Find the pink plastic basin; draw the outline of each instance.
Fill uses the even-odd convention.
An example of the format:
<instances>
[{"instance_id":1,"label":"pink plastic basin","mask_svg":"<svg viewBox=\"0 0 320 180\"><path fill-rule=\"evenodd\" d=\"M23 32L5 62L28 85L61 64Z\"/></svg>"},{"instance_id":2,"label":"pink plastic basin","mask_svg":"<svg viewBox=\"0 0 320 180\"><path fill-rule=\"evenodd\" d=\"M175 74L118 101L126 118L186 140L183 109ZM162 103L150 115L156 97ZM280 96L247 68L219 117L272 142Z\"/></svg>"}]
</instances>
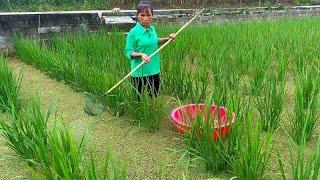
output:
<instances>
[{"instance_id":1,"label":"pink plastic basin","mask_svg":"<svg viewBox=\"0 0 320 180\"><path fill-rule=\"evenodd\" d=\"M174 109L171 114L171 119L175 126L181 134L184 134L186 130L187 132L191 130L190 119L191 121L193 120L199 115L206 119L207 115L207 114L204 109L204 104L189 104ZM210 109L210 114L208 119L213 119L215 128L214 127L213 139L216 140L220 137L224 137L223 136L227 137L229 133L229 126L234 122L235 114L236 113L232 112L231 119L227 121L227 112L226 108L222 107L219 107L220 111L220 112L216 111L217 107L217 106L213 104ZM220 115L220 120L219 117L219 113Z\"/></svg>"}]
</instances>

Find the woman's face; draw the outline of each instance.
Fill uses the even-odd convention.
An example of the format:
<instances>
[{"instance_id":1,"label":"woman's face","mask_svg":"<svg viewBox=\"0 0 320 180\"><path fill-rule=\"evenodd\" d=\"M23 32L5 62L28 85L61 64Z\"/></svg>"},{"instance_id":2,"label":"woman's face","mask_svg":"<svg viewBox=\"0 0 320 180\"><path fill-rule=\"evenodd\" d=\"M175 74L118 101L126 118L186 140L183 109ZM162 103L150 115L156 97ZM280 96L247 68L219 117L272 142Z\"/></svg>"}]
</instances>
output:
<instances>
[{"instance_id":1,"label":"woman's face","mask_svg":"<svg viewBox=\"0 0 320 180\"><path fill-rule=\"evenodd\" d=\"M151 24L152 20L152 13L150 9L147 9L142 12L138 13L138 20L141 25L147 28L149 28Z\"/></svg>"}]
</instances>

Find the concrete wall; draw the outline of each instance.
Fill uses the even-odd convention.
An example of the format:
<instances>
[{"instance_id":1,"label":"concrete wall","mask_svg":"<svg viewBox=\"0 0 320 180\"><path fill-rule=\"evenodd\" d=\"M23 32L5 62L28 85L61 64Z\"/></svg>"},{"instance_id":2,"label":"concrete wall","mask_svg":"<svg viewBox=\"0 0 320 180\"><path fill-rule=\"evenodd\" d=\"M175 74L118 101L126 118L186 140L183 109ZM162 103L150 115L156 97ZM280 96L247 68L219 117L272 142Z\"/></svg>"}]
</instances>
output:
<instances>
[{"instance_id":1,"label":"concrete wall","mask_svg":"<svg viewBox=\"0 0 320 180\"><path fill-rule=\"evenodd\" d=\"M58 13L2 13L0 16L0 36L4 37L5 39L0 46L1 49L8 48L11 52L12 48L12 38L14 34L22 35L27 36L36 36L41 39L45 39L49 38L52 33L74 31L92 30L97 29L100 25L96 14L92 13L74 13L70 14Z\"/></svg>"},{"instance_id":2,"label":"concrete wall","mask_svg":"<svg viewBox=\"0 0 320 180\"><path fill-rule=\"evenodd\" d=\"M135 22L132 18L135 18L136 10L124 10L119 13L112 13L112 11L90 10L92 11L70 11L48 12L14 12L0 13L0 51L8 51L12 52L12 39L14 34L17 34L27 36L35 36L41 40L46 40L50 38L52 34L59 33L76 32L91 31L95 31L101 28L108 30L110 30L115 27L123 31L127 31L134 26ZM155 11L155 15L160 16L167 14L189 14L193 12L193 10L178 9L180 10L159 10ZM101 16L107 17L112 16L126 16L133 21L131 23L125 22L108 22L101 20Z\"/></svg>"}]
</instances>

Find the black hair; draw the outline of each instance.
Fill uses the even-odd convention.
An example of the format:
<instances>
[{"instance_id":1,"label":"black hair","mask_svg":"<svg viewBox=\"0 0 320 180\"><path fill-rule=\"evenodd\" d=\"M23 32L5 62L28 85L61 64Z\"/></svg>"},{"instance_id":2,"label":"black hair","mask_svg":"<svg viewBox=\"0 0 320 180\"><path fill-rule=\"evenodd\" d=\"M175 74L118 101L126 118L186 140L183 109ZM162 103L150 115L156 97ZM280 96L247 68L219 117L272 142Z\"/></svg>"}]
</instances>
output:
<instances>
[{"instance_id":1,"label":"black hair","mask_svg":"<svg viewBox=\"0 0 320 180\"><path fill-rule=\"evenodd\" d=\"M150 9L152 14L153 14L153 7L149 2L148 0L141 0L137 6L137 15L140 13L144 12L145 10Z\"/></svg>"}]
</instances>

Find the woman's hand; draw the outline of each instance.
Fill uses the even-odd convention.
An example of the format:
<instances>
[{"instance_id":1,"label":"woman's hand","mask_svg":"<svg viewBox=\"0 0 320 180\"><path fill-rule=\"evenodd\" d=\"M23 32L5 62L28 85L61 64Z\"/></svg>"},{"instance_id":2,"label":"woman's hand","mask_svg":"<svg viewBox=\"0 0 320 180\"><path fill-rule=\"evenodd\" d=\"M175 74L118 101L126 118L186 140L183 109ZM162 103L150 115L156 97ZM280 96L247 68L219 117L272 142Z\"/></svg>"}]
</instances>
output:
<instances>
[{"instance_id":1,"label":"woman's hand","mask_svg":"<svg viewBox=\"0 0 320 180\"><path fill-rule=\"evenodd\" d=\"M133 58L140 57L145 64L150 62L150 58L147 54L143 53L133 52L131 54L131 58Z\"/></svg>"},{"instance_id":2,"label":"woman's hand","mask_svg":"<svg viewBox=\"0 0 320 180\"><path fill-rule=\"evenodd\" d=\"M175 40L176 36L176 34L175 33L171 33L168 38L174 40Z\"/></svg>"},{"instance_id":3,"label":"woman's hand","mask_svg":"<svg viewBox=\"0 0 320 180\"><path fill-rule=\"evenodd\" d=\"M143 53L139 54L141 55L141 58L144 62L146 64L150 62L150 57L147 55Z\"/></svg>"}]
</instances>

